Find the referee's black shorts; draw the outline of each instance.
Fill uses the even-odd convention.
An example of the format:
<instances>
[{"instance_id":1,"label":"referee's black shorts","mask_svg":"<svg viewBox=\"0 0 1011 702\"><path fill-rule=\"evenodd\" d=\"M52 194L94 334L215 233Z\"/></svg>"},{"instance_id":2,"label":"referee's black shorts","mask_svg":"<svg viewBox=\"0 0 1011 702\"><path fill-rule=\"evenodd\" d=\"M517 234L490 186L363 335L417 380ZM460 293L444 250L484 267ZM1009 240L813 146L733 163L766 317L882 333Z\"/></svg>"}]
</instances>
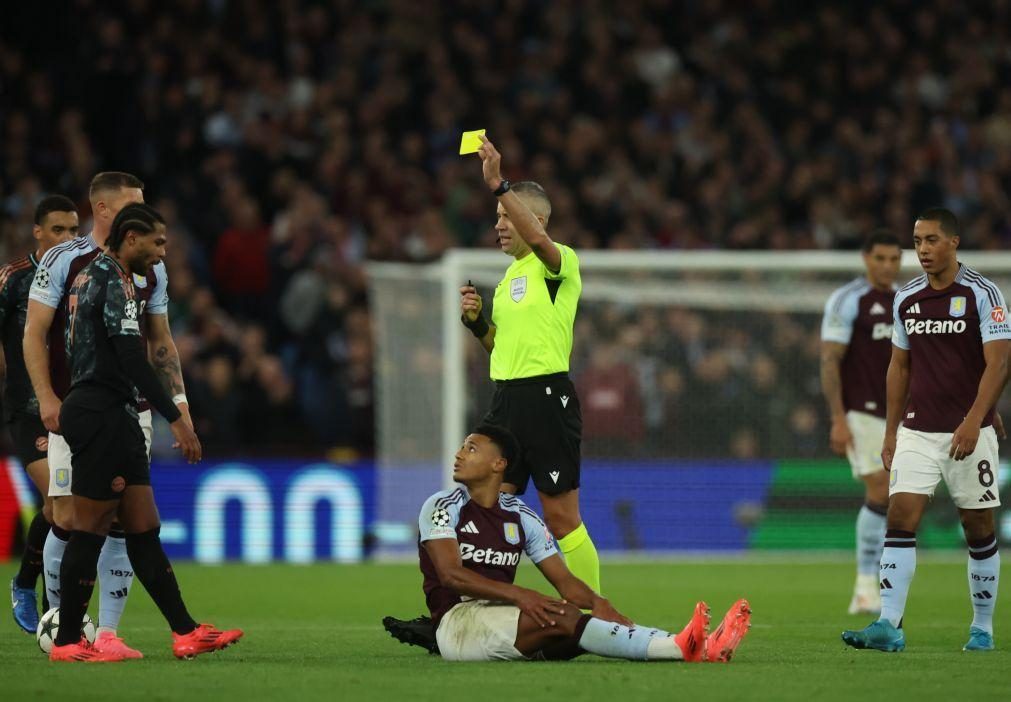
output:
<instances>
[{"instance_id":1,"label":"referee's black shorts","mask_svg":"<svg viewBox=\"0 0 1011 702\"><path fill-rule=\"evenodd\" d=\"M531 476L538 491L550 495L558 495L580 487L580 453L582 426L580 405L574 387L566 372L515 380L497 381L490 408L483 421L504 426L516 436L522 450L522 457L518 464L507 467L503 482L515 484L522 495Z\"/></svg>"}]
</instances>

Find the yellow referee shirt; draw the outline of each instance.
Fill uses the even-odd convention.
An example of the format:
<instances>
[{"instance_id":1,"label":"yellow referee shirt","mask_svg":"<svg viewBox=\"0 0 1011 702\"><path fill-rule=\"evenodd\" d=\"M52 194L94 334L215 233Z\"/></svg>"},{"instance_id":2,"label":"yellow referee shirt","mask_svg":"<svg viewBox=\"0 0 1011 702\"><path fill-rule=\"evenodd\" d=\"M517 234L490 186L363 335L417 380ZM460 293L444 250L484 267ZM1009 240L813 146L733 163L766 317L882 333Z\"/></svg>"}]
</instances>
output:
<instances>
[{"instance_id":1,"label":"yellow referee shirt","mask_svg":"<svg viewBox=\"0 0 1011 702\"><path fill-rule=\"evenodd\" d=\"M581 287L579 261L572 248L555 243L561 253L561 267L557 274L551 272L532 252L511 264L495 290L492 321L497 328L490 363L490 375L493 380L508 380L545 375L568 371L573 341L573 328Z\"/></svg>"}]
</instances>

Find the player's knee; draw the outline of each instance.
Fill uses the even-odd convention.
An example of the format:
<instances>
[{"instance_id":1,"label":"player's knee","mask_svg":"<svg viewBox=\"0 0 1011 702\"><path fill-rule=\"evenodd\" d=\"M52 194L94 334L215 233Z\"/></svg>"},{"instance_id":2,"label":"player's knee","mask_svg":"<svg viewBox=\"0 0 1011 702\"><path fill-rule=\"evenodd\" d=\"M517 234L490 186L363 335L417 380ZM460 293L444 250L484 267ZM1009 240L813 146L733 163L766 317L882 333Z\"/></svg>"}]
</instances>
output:
<instances>
[{"instance_id":1,"label":"player's knee","mask_svg":"<svg viewBox=\"0 0 1011 702\"><path fill-rule=\"evenodd\" d=\"M552 632L558 638L566 638L574 636L581 618L583 616L581 611L573 605L566 605L563 609L563 613L556 616L555 623L551 628Z\"/></svg>"},{"instance_id":2,"label":"player's knee","mask_svg":"<svg viewBox=\"0 0 1011 702\"><path fill-rule=\"evenodd\" d=\"M993 514L993 510L960 510L960 519L966 538L970 540L978 540L989 536L993 534L995 529Z\"/></svg>"},{"instance_id":3,"label":"player's knee","mask_svg":"<svg viewBox=\"0 0 1011 702\"><path fill-rule=\"evenodd\" d=\"M47 498L44 502L42 510L43 515L48 524L51 526L54 524L54 519L52 501L51 499Z\"/></svg>"}]
</instances>

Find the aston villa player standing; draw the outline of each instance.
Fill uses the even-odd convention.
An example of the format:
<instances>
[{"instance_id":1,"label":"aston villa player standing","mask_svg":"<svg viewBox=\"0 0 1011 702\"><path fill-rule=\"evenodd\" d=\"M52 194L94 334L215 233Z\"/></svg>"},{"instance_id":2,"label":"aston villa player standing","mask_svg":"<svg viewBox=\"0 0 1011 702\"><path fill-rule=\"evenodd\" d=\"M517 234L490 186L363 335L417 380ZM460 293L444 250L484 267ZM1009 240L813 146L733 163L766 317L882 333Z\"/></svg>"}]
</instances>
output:
<instances>
[{"instance_id":1,"label":"aston villa player standing","mask_svg":"<svg viewBox=\"0 0 1011 702\"><path fill-rule=\"evenodd\" d=\"M885 380L891 353L892 315L896 279L901 265L901 247L897 238L886 230L878 230L868 237L861 251L866 274L835 290L826 303L821 332L821 384L831 417L830 446L835 453L847 456L855 479L863 480L866 497L856 519L857 577L849 609L850 614L879 613L878 569L885 532L885 517L888 505L888 479L881 460L880 451L885 432Z\"/></svg>"},{"instance_id":2,"label":"aston villa player standing","mask_svg":"<svg viewBox=\"0 0 1011 702\"><path fill-rule=\"evenodd\" d=\"M927 503L939 481L943 478L958 510L968 546L968 583L974 616L964 651L993 650L993 617L999 581L1000 562L995 533L994 508L1000 505L996 476L998 465L997 437L1005 438L1004 426L994 408L1007 380L1011 332L1003 295L994 283L956 261L960 239L957 219L950 211L936 207L921 214L914 226L914 246L925 273L900 289L895 298L892 356L887 375L887 423L882 455L885 467L891 471L887 529L880 567L881 618L862 630L843 632L843 640L852 647L894 651L904 650L903 613L916 566L916 532Z\"/></svg>"}]
</instances>

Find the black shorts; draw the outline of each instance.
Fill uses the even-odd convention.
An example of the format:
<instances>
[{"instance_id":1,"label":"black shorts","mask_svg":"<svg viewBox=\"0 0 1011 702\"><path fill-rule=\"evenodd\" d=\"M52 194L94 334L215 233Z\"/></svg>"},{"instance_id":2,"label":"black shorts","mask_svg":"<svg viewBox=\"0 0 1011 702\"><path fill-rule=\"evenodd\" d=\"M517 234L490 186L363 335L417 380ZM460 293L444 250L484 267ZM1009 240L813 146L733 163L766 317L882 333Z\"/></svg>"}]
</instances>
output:
<instances>
[{"instance_id":1,"label":"black shorts","mask_svg":"<svg viewBox=\"0 0 1011 702\"><path fill-rule=\"evenodd\" d=\"M140 427L136 409L129 405L118 403L104 407L91 403L76 402L72 392L62 406L60 417L61 430L72 452L72 469L71 494L97 500L118 500L127 485L150 485L150 471L144 435Z\"/></svg>"},{"instance_id":2,"label":"black shorts","mask_svg":"<svg viewBox=\"0 0 1011 702\"><path fill-rule=\"evenodd\" d=\"M16 413L11 418L8 424L16 455L22 466L26 468L30 464L47 458L49 432L38 415Z\"/></svg>"},{"instance_id":3,"label":"black shorts","mask_svg":"<svg viewBox=\"0 0 1011 702\"><path fill-rule=\"evenodd\" d=\"M580 405L573 384L566 373L508 381L497 381L490 408L483 421L504 426L516 436L522 451L522 457L516 466L507 466L503 481L517 486L519 494L523 494L531 476L538 491L550 495L558 495L579 487L582 423Z\"/></svg>"}]
</instances>

